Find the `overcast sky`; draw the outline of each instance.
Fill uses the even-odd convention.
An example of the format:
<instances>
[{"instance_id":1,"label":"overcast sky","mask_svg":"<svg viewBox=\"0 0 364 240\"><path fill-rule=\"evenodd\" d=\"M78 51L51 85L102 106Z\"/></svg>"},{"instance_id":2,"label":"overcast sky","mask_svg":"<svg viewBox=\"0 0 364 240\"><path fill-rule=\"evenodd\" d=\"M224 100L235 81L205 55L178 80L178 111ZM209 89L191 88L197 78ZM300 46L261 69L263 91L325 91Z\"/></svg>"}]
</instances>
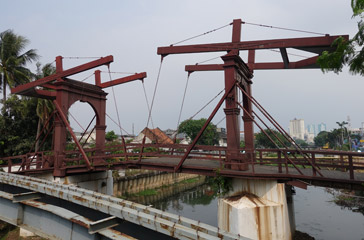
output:
<instances>
[{"instance_id":1,"label":"overcast sky","mask_svg":"<svg viewBox=\"0 0 364 240\"><path fill-rule=\"evenodd\" d=\"M353 19L349 1L335 0L273 0L263 0L251 1L239 0L209 1L186 0L182 1L164 0L157 1L119 0L96 1L90 0L65 0L61 1L41 0L34 1L22 0L3 0L1 6L0 32L10 29L30 40L29 48L37 49L43 64L53 62L58 55L66 57L97 57L113 55L115 61L111 65L111 72L139 72L146 71L148 76L145 80L145 87L150 101L152 97L161 57L156 54L158 47L165 46L225 25L238 18L248 22L305 30L333 35L348 34L352 37L356 32L358 19ZM350 75L346 69L339 75L332 73L323 74L319 69L314 70L275 70L255 71L253 81L253 95L277 120L283 127L288 128L289 120L296 118L303 118L306 124L326 123L329 129L337 127L336 122L346 120L350 115L352 127L358 128L364 120L364 77ZM152 115L154 125L164 129L171 128L175 130L187 76L183 66L220 56L224 53L211 53L209 54L191 54L166 56L163 64ZM137 81L114 87L122 127L130 134L134 123L136 134L146 126L148 112L141 82ZM223 72L196 72L191 75L184 108L182 115L182 120L190 117L223 88ZM243 24L241 40L252 40L316 36L312 35L253 26ZM182 44L224 42L231 41L231 26L226 28ZM72 114L85 127L94 114L91 107L86 104L76 103L70 110ZM280 54L270 51L257 52L257 61L269 61L280 58ZM108 98L107 111L110 116L117 121L117 117L111 88L105 90L109 93ZM66 69L93 59L72 59L64 58L64 69ZM199 114L195 118L208 117L218 100L215 100L211 105ZM107 124L107 131L114 130L119 133L118 127L108 119ZM212 122L217 123L224 117L222 108ZM73 77L80 81L94 72L90 71L82 75ZM102 81L109 81L109 76L105 72L102 76ZM120 74L112 74L113 79L124 76ZM72 119L72 125L76 130L80 129ZM220 58L207 63L221 63ZM107 71L107 67L101 67L100 71ZM93 84L93 77L86 81ZM241 52L241 57L245 59L245 53ZM309 56L307 52L298 54ZM224 121L218 125L224 127Z\"/></svg>"}]
</instances>

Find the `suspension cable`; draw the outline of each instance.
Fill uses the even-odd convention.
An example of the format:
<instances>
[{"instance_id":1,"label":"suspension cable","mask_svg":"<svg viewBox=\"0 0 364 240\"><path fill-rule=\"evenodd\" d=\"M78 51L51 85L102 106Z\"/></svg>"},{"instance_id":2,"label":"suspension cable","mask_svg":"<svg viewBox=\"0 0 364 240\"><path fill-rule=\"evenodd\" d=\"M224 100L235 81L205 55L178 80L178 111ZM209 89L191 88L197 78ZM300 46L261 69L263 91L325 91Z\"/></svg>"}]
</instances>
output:
<instances>
[{"instance_id":1,"label":"suspension cable","mask_svg":"<svg viewBox=\"0 0 364 240\"><path fill-rule=\"evenodd\" d=\"M94 75L96 73L92 73L92 74L80 81L83 82L85 81Z\"/></svg>"},{"instance_id":2,"label":"suspension cable","mask_svg":"<svg viewBox=\"0 0 364 240\"><path fill-rule=\"evenodd\" d=\"M226 119L226 116L224 116L221 120L216 123L216 126Z\"/></svg>"},{"instance_id":3,"label":"suspension cable","mask_svg":"<svg viewBox=\"0 0 364 240\"><path fill-rule=\"evenodd\" d=\"M305 58L309 58L309 57L297 54L287 53L287 55L299 57L303 58L307 59ZM280 51L279 50L269 49L267 49L273 52L280 53Z\"/></svg>"},{"instance_id":4,"label":"suspension cable","mask_svg":"<svg viewBox=\"0 0 364 240\"><path fill-rule=\"evenodd\" d=\"M126 134L130 135L126 130L119 125L118 124L112 117L111 119L111 116L106 113L106 116L114 123L121 129L125 132L126 132Z\"/></svg>"},{"instance_id":5,"label":"suspension cable","mask_svg":"<svg viewBox=\"0 0 364 240\"><path fill-rule=\"evenodd\" d=\"M150 107L149 102L146 91L143 79L142 82L141 80L143 89L146 102L148 110L148 112L150 111ZM154 125L153 120L151 115L151 121L152 127L154 130Z\"/></svg>"},{"instance_id":6,"label":"suspension cable","mask_svg":"<svg viewBox=\"0 0 364 240\"><path fill-rule=\"evenodd\" d=\"M103 57L80 57L70 56L68 57L61 57L64 59L99 59Z\"/></svg>"},{"instance_id":7,"label":"suspension cable","mask_svg":"<svg viewBox=\"0 0 364 240\"><path fill-rule=\"evenodd\" d=\"M204 109L214 100L220 95L224 92L225 89L222 90L207 103L198 111L192 116L189 118L189 120L192 119Z\"/></svg>"},{"instance_id":8,"label":"suspension cable","mask_svg":"<svg viewBox=\"0 0 364 240\"><path fill-rule=\"evenodd\" d=\"M222 56L219 56L205 60L197 63L195 64L197 65L211 61L222 57L224 55L220 55Z\"/></svg>"},{"instance_id":9,"label":"suspension cable","mask_svg":"<svg viewBox=\"0 0 364 240\"><path fill-rule=\"evenodd\" d=\"M159 67L156 83L154 89L153 96L151 104L149 111L148 119L147 122L146 127L150 126L149 125L149 124L151 117L153 107L157 89L160 77L161 70L163 63L163 59L165 58L161 57L160 65Z\"/></svg>"},{"instance_id":10,"label":"suspension cable","mask_svg":"<svg viewBox=\"0 0 364 240\"><path fill-rule=\"evenodd\" d=\"M216 31L224 28L228 26L232 25L232 23L229 23L229 24L216 28L201 34L195 35L197 36L190 37L186 39L180 41L172 44L169 46L173 46L187 41L203 36Z\"/></svg>"},{"instance_id":11,"label":"suspension cable","mask_svg":"<svg viewBox=\"0 0 364 240\"><path fill-rule=\"evenodd\" d=\"M181 105L179 113L179 115L177 123L177 132L178 132L180 121L183 108L186 94L189 81L190 75L190 73L188 73L186 82L183 96Z\"/></svg>"},{"instance_id":12,"label":"suspension cable","mask_svg":"<svg viewBox=\"0 0 364 240\"><path fill-rule=\"evenodd\" d=\"M322 35L324 36L328 34L314 32L310 31L295 29L281 27L273 26L262 24L253 23L242 21L242 24L244 24L256 26L262 27L271 28L282 30L298 32L302 33L306 33L318 35Z\"/></svg>"},{"instance_id":13,"label":"suspension cable","mask_svg":"<svg viewBox=\"0 0 364 240\"><path fill-rule=\"evenodd\" d=\"M134 72L114 72L111 71L109 72L113 74L137 74ZM101 73L109 73L108 71L101 71Z\"/></svg>"},{"instance_id":14,"label":"suspension cable","mask_svg":"<svg viewBox=\"0 0 364 240\"><path fill-rule=\"evenodd\" d=\"M120 134L122 137L123 133L122 135L122 130L121 126L119 113L117 104L116 97L114 89L114 86L112 86L112 90L114 102L115 107L117 115L119 130L120 130ZM108 67L109 78L110 78L109 80L111 83L112 79L110 71L110 66L108 63L107 67Z\"/></svg>"},{"instance_id":15,"label":"suspension cable","mask_svg":"<svg viewBox=\"0 0 364 240\"><path fill-rule=\"evenodd\" d=\"M76 119L69 110L68 112L73 119L84 132L85 130L82 126Z\"/></svg>"}]
</instances>

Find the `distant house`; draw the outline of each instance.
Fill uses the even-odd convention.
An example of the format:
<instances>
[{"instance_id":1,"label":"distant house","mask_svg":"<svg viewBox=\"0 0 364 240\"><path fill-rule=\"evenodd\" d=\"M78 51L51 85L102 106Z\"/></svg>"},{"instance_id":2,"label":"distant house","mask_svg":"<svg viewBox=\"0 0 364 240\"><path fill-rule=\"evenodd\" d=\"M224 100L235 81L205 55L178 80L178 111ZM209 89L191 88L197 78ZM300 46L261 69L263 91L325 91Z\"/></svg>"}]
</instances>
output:
<instances>
[{"instance_id":1,"label":"distant house","mask_svg":"<svg viewBox=\"0 0 364 240\"><path fill-rule=\"evenodd\" d=\"M94 130L92 133L88 132L85 133L81 132L74 132L75 135L78 140L82 139L81 140L80 142L84 143L86 140L87 138L87 144L94 143L96 142L96 133ZM75 142L73 141L75 140L71 139L72 142Z\"/></svg>"},{"instance_id":2,"label":"distant house","mask_svg":"<svg viewBox=\"0 0 364 240\"><path fill-rule=\"evenodd\" d=\"M144 136L146 137L145 143L150 143L169 144L173 144L173 140L169 137L161 130L158 128L152 129L148 128L144 128L140 133L134 140L133 142L136 143L142 143Z\"/></svg>"},{"instance_id":3,"label":"distant house","mask_svg":"<svg viewBox=\"0 0 364 240\"><path fill-rule=\"evenodd\" d=\"M218 134L218 141L219 141L218 145L221 146L226 147L227 145L227 140L226 129L224 128L217 128L216 130Z\"/></svg>"}]
</instances>

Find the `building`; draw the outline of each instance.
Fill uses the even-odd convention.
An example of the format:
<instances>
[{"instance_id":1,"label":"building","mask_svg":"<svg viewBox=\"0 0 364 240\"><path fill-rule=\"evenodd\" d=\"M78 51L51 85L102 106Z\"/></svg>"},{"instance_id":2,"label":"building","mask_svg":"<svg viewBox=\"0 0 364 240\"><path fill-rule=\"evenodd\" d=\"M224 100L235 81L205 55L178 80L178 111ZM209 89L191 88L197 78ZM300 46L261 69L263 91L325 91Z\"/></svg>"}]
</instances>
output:
<instances>
[{"instance_id":1,"label":"building","mask_svg":"<svg viewBox=\"0 0 364 240\"><path fill-rule=\"evenodd\" d=\"M304 140L305 138L305 131L304 120L302 119L297 119L295 118L294 120L290 120L289 131L289 133L291 137L296 139L300 139Z\"/></svg>"},{"instance_id":2,"label":"building","mask_svg":"<svg viewBox=\"0 0 364 240\"><path fill-rule=\"evenodd\" d=\"M173 144L173 140L169 137L161 130L158 128L152 129L148 128L144 128L140 133L134 140L133 142L136 143L142 143L145 135L145 143L150 143L169 144Z\"/></svg>"},{"instance_id":3,"label":"building","mask_svg":"<svg viewBox=\"0 0 364 240\"><path fill-rule=\"evenodd\" d=\"M217 131L219 140L218 139L219 143L219 147L220 146L226 147L227 145L227 140L226 129L224 128L217 128L216 131Z\"/></svg>"},{"instance_id":4,"label":"building","mask_svg":"<svg viewBox=\"0 0 364 240\"><path fill-rule=\"evenodd\" d=\"M327 131L327 128L325 123L321 123L319 124L318 125L318 129L317 134L321 132L322 131Z\"/></svg>"},{"instance_id":5,"label":"building","mask_svg":"<svg viewBox=\"0 0 364 240\"><path fill-rule=\"evenodd\" d=\"M313 124L308 124L307 127L307 133L309 134L313 134L315 137L317 135L316 130L316 126Z\"/></svg>"}]
</instances>

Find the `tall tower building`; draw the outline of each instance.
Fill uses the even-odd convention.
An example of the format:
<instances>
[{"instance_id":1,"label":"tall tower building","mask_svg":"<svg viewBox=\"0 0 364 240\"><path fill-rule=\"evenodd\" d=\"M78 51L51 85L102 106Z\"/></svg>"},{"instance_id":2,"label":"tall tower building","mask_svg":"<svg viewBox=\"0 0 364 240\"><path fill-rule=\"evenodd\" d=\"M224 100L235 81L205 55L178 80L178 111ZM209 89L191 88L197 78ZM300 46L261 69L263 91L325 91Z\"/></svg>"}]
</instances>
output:
<instances>
[{"instance_id":1,"label":"tall tower building","mask_svg":"<svg viewBox=\"0 0 364 240\"><path fill-rule=\"evenodd\" d=\"M319 124L318 125L318 133L320 133L322 131L326 131L327 130L326 125L325 123L321 123Z\"/></svg>"},{"instance_id":2,"label":"tall tower building","mask_svg":"<svg viewBox=\"0 0 364 240\"><path fill-rule=\"evenodd\" d=\"M311 124L307 125L307 132L314 135L315 137L316 135L316 128L314 124Z\"/></svg>"},{"instance_id":3,"label":"tall tower building","mask_svg":"<svg viewBox=\"0 0 364 240\"><path fill-rule=\"evenodd\" d=\"M290 120L289 132L291 137L298 139L300 139L304 140L305 130L304 124L304 120L302 119L297 119L295 118L294 120Z\"/></svg>"}]
</instances>

